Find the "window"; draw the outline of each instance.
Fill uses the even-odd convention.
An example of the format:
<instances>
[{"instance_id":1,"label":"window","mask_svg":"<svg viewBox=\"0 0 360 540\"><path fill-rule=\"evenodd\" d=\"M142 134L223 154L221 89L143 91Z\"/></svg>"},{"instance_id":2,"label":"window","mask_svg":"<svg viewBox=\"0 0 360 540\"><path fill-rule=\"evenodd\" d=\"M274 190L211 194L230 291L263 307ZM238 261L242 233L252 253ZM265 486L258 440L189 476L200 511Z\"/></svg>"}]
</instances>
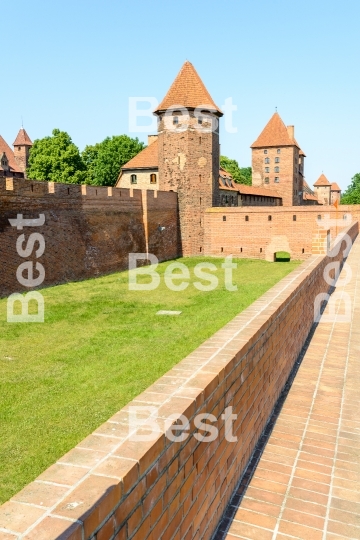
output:
<instances>
[{"instance_id":1,"label":"window","mask_svg":"<svg viewBox=\"0 0 360 540\"><path fill-rule=\"evenodd\" d=\"M137 182L137 178L136 174L132 174L131 177L131 182L132 184L136 184Z\"/></svg>"},{"instance_id":2,"label":"window","mask_svg":"<svg viewBox=\"0 0 360 540\"><path fill-rule=\"evenodd\" d=\"M226 221L226 216L223 216L223 221Z\"/></svg>"},{"instance_id":3,"label":"window","mask_svg":"<svg viewBox=\"0 0 360 540\"><path fill-rule=\"evenodd\" d=\"M21 147L18 147L18 151L22 150L21 149Z\"/></svg>"},{"instance_id":4,"label":"window","mask_svg":"<svg viewBox=\"0 0 360 540\"><path fill-rule=\"evenodd\" d=\"M269 177L265 177L264 182L267 184L269 184Z\"/></svg>"},{"instance_id":5,"label":"window","mask_svg":"<svg viewBox=\"0 0 360 540\"><path fill-rule=\"evenodd\" d=\"M156 174L152 173L154 174L150 174L150 183L154 184L155 182L156 184Z\"/></svg>"},{"instance_id":6,"label":"window","mask_svg":"<svg viewBox=\"0 0 360 540\"><path fill-rule=\"evenodd\" d=\"M179 121L178 116L174 116L173 119L173 124L176 125L180 122Z\"/></svg>"},{"instance_id":7,"label":"window","mask_svg":"<svg viewBox=\"0 0 360 540\"><path fill-rule=\"evenodd\" d=\"M264 151L264 154L267 154L268 152L268 150L266 148Z\"/></svg>"},{"instance_id":8,"label":"window","mask_svg":"<svg viewBox=\"0 0 360 540\"><path fill-rule=\"evenodd\" d=\"M272 221L272 217L270 214L268 217L268 221Z\"/></svg>"},{"instance_id":9,"label":"window","mask_svg":"<svg viewBox=\"0 0 360 540\"><path fill-rule=\"evenodd\" d=\"M265 163L270 163L270 158L266 157L265 159Z\"/></svg>"},{"instance_id":10,"label":"window","mask_svg":"<svg viewBox=\"0 0 360 540\"><path fill-rule=\"evenodd\" d=\"M228 202L228 194L227 196L226 194L225 199L226 205Z\"/></svg>"},{"instance_id":11,"label":"window","mask_svg":"<svg viewBox=\"0 0 360 540\"><path fill-rule=\"evenodd\" d=\"M275 157L275 163L279 163L280 162L280 158L279 157Z\"/></svg>"},{"instance_id":12,"label":"window","mask_svg":"<svg viewBox=\"0 0 360 540\"><path fill-rule=\"evenodd\" d=\"M268 173L270 172L270 168L269 167L265 167L265 172Z\"/></svg>"},{"instance_id":13,"label":"window","mask_svg":"<svg viewBox=\"0 0 360 540\"><path fill-rule=\"evenodd\" d=\"M318 215L317 218L319 220L321 220L321 215Z\"/></svg>"},{"instance_id":14,"label":"window","mask_svg":"<svg viewBox=\"0 0 360 540\"><path fill-rule=\"evenodd\" d=\"M201 125L203 121L202 117L200 117L202 116L198 117L198 124L200 124Z\"/></svg>"},{"instance_id":15,"label":"window","mask_svg":"<svg viewBox=\"0 0 360 540\"><path fill-rule=\"evenodd\" d=\"M199 137L199 145L201 145L201 137Z\"/></svg>"},{"instance_id":16,"label":"window","mask_svg":"<svg viewBox=\"0 0 360 540\"><path fill-rule=\"evenodd\" d=\"M201 183L201 174L199 174L199 180Z\"/></svg>"},{"instance_id":17,"label":"window","mask_svg":"<svg viewBox=\"0 0 360 540\"><path fill-rule=\"evenodd\" d=\"M274 170L275 173L279 173L279 167L275 167Z\"/></svg>"},{"instance_id":18,"label":"window","mask_svg":"<svg viewBox=\"0 0 360 540\"><path fill-rule=\"evenodd\" d=\"M249 216L246 215L245 217L245 221L249 221Z\"/></svg>"},{"instance_id":19,"label":"window","mask_svg":"<svg viewBox=\"0 0 360 540\"><path fill-rule=\"evenodd\" d=\"M297 217L296 215L293 215L293 221L296 221Z\"/></svg>"},{"instance_id":20,"label":"window","mask_svg":"<svg viewBox=\"0 0 360 540\"><path fill-rule=\"evenodd\" d=\"M280 147L278 150L277 148L277 153L280 154L280 150L281 152Z\"/></svg>"},{"instance_id":21,"label":"window","mask_svg":"<svg viewBox=\"0 0 360 540\"><path fill-rule=\"evenodd\" d=\"M274 181L275 183L279 183L280 179L279 181L279 177L275 177Z\"/></svg>"}]
</instances>

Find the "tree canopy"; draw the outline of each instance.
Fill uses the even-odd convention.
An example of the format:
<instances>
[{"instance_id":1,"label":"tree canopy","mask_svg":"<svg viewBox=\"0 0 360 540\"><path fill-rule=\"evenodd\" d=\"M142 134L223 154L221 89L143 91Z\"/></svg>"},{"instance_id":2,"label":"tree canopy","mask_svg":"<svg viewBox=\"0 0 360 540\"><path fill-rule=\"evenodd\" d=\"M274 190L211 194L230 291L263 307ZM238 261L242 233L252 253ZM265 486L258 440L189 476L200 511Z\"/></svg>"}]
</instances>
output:
<instances>
[{"instance_id":1,"label":"tree canopy","mask_svg":"<svg viewBox=\"0 0 360 540\"><path fill-rule=\"evenodd\" d=\"M220 164L225 170L231 174L235 182L242 184L251 185L252 183L252 171L251 167L240 168L238 162L225 156L220 156Z\"/></svg>"},{"instance_id":2,"label":"tree canopy","mask_svg":"<svg viewBox=\"0 0 360 540\"><path fill-rule=\"evenodd\" d=\"M137 138L133 139L124 134L119 136L107 137L104 141L93 146L86 146L82 154L83 160L87 168L87 173L86 182L93 185L104 186L113 186L116 182L122 166L145 148L144 143L140 142Z\"/></svg>"},{"instance_id":3,"label":"tree canopy","mask_svg":"<svg viewBox=\"0 0 360 540\"><path fill-rule=\"evenodd\" d=\"M341 204L360 204L360 173L356 173L358 174L355 174L350 185L344 193L342 197L341 198Z\"/></svg>"},{"instance_id":4,"label":"tree canopy","mask_svg":"<svg viewBox=\"0 0 360 540\"><path fill-rule=\"evenodd\" d=\"M116 182L122 166L146 147L138 138L133 139L125 135L114 136L94 145L87 145L81 155L78 148L67 133L54 128L51 136L36 140L30 151L27 173L28 178L43 181L50 181L66 183L84 183L101 186L113 186Z\"/></svg>"},{"instance_id":5,"label":"tree canopy","mask_svg":"<svg viewBox=\"0 0 360 540\"><path fill-rule=\"evenodd\" d=\"M72 141L71 137L65 132L58 129L54 129L51 136L35 140L30 152L29 159L29 165L27 169L27 176L31 179L43 181L49 181L67 183L82 183L85 179L85 167L78 148Z\"/></svg>"}]
</instances>

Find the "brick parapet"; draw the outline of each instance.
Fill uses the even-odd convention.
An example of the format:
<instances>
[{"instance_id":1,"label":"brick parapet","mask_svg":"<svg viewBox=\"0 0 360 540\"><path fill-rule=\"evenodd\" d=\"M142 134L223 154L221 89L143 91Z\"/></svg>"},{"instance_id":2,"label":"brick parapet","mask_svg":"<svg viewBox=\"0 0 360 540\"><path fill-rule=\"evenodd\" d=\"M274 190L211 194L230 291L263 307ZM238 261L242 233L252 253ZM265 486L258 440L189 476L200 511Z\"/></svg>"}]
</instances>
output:
<instances>
[{"instance_id":1,"label":"brick parapet","mask_svg":"<svg viewBox=\"0 0 360 540\"><path fill-rule=\"evenodd\" d=\"M145 253L147 244L160 261L180 256L177 193L148 191L144 200L141 190L131 189L39 182L21 179L0 179L0 262L2 270L0 281L0 297L27 289L18 283L16 276L17 267L26 260L18 255L16 247L17 238L20 234L41 233L45 240L45 252L39 259L45 270L45 280L41 286L46 286L89 278L128 268L128 253ZM10 225L9 220L14 218L20 213L26 218L36 218L41 214L45 214L45 224L40 227L25 227L23 231L19 231ZM147 201L147 210L143 206L143 200ZM166 228L159 232L158 224Z\"/></svg>"},{"instance_id":2,"label":"brick parapet","mask_svg":"<svg viewBox=\"0 0 360 540\"><path fill-rule=\"evenodd\" d=\"M313 256L215 334L74 448L8 502L0 508L0 529L11 538L32 539L107 540L210 539L237 483L242 474L313 324L315 298L319 294L328 292L329 286L324 279L324 270L329 262L342 261L346 242L342 240L342 245L334 259L326 255ZM129 411L131 406L153 407L153 420L159 424L159 432L152 441L136 442L130 440ZM182 413L190 420L188 440L173 443L165 434L164 420L171 414L175 414L174 422ZM199 441L193 436L199 432L193 421L198 413L213 414L217 420L212 424L219 429L219 436L212 442ZM237 416L233 424L234 443L227 440L222 415L229 405ZM353 239L357 236L359 228L357 222L344 231ZM150 434L143 426L136 429L135 434Z\"/></svg>"}]
</instances>

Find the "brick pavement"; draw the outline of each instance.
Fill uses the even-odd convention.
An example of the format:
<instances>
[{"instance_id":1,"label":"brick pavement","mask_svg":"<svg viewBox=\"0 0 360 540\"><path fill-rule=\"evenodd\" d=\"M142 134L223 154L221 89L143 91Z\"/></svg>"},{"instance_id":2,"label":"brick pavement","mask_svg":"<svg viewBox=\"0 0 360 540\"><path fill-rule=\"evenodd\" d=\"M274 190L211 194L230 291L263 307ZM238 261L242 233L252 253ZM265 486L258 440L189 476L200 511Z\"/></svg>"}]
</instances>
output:
<instances>
[{"instance_id":1,"label":"brick pavement","mask_svg":"<svg viewBox=\"0 0 360 540\"><path fill-rule=\"evenodd\" d=\"M347 284L337 286L335 291L343 296L349 293L351 300L351 322L341 322L342 310L339 306L334 322L324 322L324 316L315 330L290 390L286 398L252 476L250 470L245 475L228 508L215 536L216 540L250 539L255 540L282 540L289 539L322 540L360 539L360 419L359 415L360 381L360 240L358 236L347 260L352 270L352 280ZM344 268L339 279L347 274Z\"/></svg>"}]
</instances>

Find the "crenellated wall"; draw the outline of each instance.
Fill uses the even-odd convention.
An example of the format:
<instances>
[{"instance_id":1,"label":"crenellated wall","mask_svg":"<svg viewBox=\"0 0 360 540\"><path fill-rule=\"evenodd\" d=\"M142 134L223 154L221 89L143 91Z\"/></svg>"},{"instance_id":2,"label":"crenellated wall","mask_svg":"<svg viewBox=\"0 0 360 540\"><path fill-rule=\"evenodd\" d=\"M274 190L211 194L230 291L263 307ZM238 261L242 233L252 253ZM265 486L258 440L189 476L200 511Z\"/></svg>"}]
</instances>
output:
<instances>
[{"instance_id":1,"label":"crenellated wall","mask_svg":"<svg viewBox=\"0 0 360 540\"><path fill-rule=\"evenodd\" d=\"M42 264L45 270L44 286L89 278L127 268L128 264L128 253L133 252L146 252L147 244L151 247L150 252L154 254L161 260L176 258L181 252L178 238L177 193L147 191L29 181L22 179L0 179L0 297L26 289L17 282L16 271L19 265L27 260L36 260ZM35 259L35 247L32 254L27 258L19 257L16 247L17 238L24 233L26 241L32 232L42 234L45 240L45 252L39 259ZM9 219L14 219L19 213L25 218L36 218L41 214L45 214L45 225L26 228L18 230L9 223ZM166 228L159 231L159 225Z\"/></svg>"}]
</instances>

